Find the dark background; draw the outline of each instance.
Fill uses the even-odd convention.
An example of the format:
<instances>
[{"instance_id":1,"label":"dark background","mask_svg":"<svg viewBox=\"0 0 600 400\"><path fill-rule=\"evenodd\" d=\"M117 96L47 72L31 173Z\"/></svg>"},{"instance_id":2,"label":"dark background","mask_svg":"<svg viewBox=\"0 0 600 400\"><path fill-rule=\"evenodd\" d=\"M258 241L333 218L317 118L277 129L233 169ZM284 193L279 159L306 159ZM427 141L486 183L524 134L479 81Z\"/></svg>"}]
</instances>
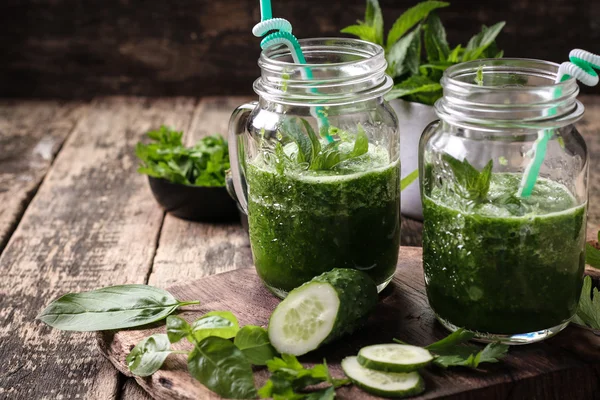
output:
<instances>
[{"instance_id":1,"label":"dark background","mask_svg":"<svg viewBox=\"0 0 600 400\"><path fill-rule=\"evenodd\" d=\"M251 93L251 83L259 74L256 62L259 52L259 39L252 36L251 27L260 20L258 0L0 0L0 97L82 98L114 94L161 96L181 95L192 96ZM579 47L598 53L600 49L600 0L532 0L472 1L461 0L440 11L451 46L465 42L485 24L489 25L502 20L508 22L498 40L499 47L505 50L505 56L539 58L560 62L566 60L570 49ZM293 24L296 37L340 36L339 30L363 17L365 0L273 0L274 15L288 19ZM402 11L416 3L410 0L381 0L387 30ZM584 92L600 94L600 89L594 88Z\"/></svg>"}]
</instances>

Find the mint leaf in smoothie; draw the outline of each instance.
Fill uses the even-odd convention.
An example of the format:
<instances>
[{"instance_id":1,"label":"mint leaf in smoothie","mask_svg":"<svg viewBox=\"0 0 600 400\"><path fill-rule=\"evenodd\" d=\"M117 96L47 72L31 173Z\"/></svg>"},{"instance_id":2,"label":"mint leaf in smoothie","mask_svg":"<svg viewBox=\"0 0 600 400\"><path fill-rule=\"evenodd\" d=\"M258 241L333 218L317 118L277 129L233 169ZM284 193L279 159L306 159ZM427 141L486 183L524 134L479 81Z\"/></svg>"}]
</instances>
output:
<instances>
[{"instance_id":1,"label":"mint leaf in smoothie","mask_svg":"<svg viewBox=\"0 0 600 400\"><path fill-rule=\"evenodd\" d=\"M592 280L590 276L586 276L584 279L578 310L573 320L576 323L580 325L587 326L593 329L600 329L600 293L597 288L592 288Z\"/></svg>"},{"instance_id":2,"label":"mint leaf in smoothie","mask_svg":"<svg viewBox=\"0 0 600 400\"><path fill-rule=\"evenodd\" d=\"M450 167L455 177L457 191L460 196L470 200L478 201L482 200L486 197L489 190L493 165L493 161L491 159L480 172L475 168L465 159L460 161L448 154L444 154L442 158Z\"/></svg>"}]
</instances>

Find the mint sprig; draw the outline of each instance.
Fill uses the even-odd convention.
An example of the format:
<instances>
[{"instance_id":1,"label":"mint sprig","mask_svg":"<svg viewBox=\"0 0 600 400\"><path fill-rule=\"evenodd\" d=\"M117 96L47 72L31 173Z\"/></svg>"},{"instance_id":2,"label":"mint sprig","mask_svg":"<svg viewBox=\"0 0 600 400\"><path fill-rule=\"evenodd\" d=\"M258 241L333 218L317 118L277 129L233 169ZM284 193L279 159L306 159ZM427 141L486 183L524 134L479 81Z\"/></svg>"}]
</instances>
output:
<instances>
[{"instance_id":1,"label":"mint sprig","mask_svg":"<svg viewBox=\"0 0 600 400\"><path fill-rule=\"evenodd\" d=\"M294 117L286 120L281 126L279 132L283 138L287 137L296 143L296 153L291 155L291 157L286 154L281 143L277 142L274 149L275 157L273 158L276 171L282 175L288 163L294 163L297 165L306 164L308 170L319 171L330 170L340 163L347 160L358 157L368 152L368 137L363 127L359 123L357 126L357 133L353 136L354 144L352 148L348 146L340 146L344 141L351 141L350 135L334 127L330 127L330 131L337 131L340 137L344 135L345 139L339 140L323 145L311 125L304 119Z\"/></svg>"},{"instance_id":2,"label":"mint sprig","mask_svg":"<svg viewBox=\"0 0 600 400\"><path fill-rule=\"evenodd\" d=\"M465 159L461 161L448 154L443 154L442 159L450 166L455 178L455 188L458 195L468 200L479 201L485 199L489 191L493 164L491 159L480 172L475 168Z\"/></svg>"},{"instance_id":3,"label":"mint sprig","mask_svg":"<svg viewBox=\"0 0 600 400\"><path fill-rule=\"evenodd\" d=\"M495 40L506 23L500 22L489 27L483 26L480 32L472 37L466 46L459 45L451 49L447 39L444 27L436 11L451 5L446 2L429 0L420 3L406 10L394 23L387 36L385 43L383 37L384 27L381 10L378 0L367 0L365 20L341 30L341 32L350 34L365 40L382 45L385 49L388 66L387 73L394 79L395 85L392 91L385 96L387 100L402 98L406 100L431 105L443 95L439 83L445 69L457 63L484 58L500 58L504 53L498 49ZM424 46L425 52L420 51Z\"/></svg>"}]
</instances>

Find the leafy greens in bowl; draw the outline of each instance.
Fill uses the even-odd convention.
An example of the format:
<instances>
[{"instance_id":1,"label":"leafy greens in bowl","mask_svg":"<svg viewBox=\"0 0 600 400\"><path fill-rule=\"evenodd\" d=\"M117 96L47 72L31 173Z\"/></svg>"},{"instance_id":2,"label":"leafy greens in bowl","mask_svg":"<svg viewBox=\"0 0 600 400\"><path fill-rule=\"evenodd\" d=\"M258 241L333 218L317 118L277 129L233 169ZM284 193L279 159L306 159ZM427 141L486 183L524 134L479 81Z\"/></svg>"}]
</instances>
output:
<instances>
[{"instance_id":1,"label":"leafy greens in bowl","mask_svg":"<svg viewBox=\"0 0 600 400\"><path fill-rule=\"evenodd\" d=\"M156 200L166 211L177 217L189 220L209 222L225 222L239 219L236 203L229 195L225 187L225 175L230 166L227 141L219 135L205 137L191 147L185 147L182 142L183 133L164 126L157 130L151 131L146 135L153 141L149 144L137 143L136 154L141 162L138 172L148 175L151 189Z\"/></svg>"},{"instance_id":2,"label":"leafy greens in bowl","mask_svg":"<svg viewBox=\"0 0 600 400\"><path fill-rule=\"evenodd\" d=\"M384 47L388 64L387 72L394 80L395 86L386 97L387 100L401 98L408 101L432 105L442 96L442 89L439 83L444 71L450 66L462 62L486 58L501 58L504 53L497 48L495 40L506 22L499 22L489 27L483 26L481 32L472 37L466 46L458 45L451 49L446 37L446 32L440 19L435 10L450 6L447 2L430 0L419 3L406 11L395 22L384 40L384 23L381 9L378 0L367 0L365 19L345 28L341 32L350 34Z\"/></svg>"}]
</instances>

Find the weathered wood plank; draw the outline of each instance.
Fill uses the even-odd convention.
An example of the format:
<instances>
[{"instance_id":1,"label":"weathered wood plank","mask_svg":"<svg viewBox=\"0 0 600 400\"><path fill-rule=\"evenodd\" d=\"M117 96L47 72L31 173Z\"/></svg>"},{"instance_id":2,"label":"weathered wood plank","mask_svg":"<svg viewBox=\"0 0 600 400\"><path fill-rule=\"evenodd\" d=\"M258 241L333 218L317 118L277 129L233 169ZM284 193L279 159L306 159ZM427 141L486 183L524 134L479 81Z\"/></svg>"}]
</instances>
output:
<instances>
[{"instance_id":1,"label":"weathered wood plank","mask_svg":"<svg viewBox=\"0 0 600 400\"><path fill-rule=\"evenodd\" d=\"M149 273L163 214L152 198L146 180L136 173L137 164L133 150L136 143L147 129L165 123L184 130L188 127L196 100L185 98L160 100L114 98L94 100L87 115L82 118L66 143L0 258L0 268L3 278L0 283L0 352L2 359L0 378L0 397L15 399L117 399L118 374L96 351L91 335L56 331L34 319L49 301L66 292L87 290L112 284L127 283L143 283Z\"/></svg>"},{"instance_id":2,"label":"weathered wood plank","mask_svg":"<svg viewBox=\"0 0 600 400\"><path fill-rule=\"evenodd\" d=\"M73 129L77 121L85 111L86 105L80 102L63 103L55 101L22 101L18 102L3 100L0 104L0 147L3 151L0 155L0 210L0 254L31 199L50 167L52 162L63 143Z\"/></svg>"},{"instance_id":3,"label":"weathered wood plank","mask_svg":"<svg viewBox=\"0 0 600 400\"><path fill-rule=\"evenodd\" d=\"M179 219L168 214L165 218L152 271L149 278L149 284L161 287L165 287L174 283L184 281L252 265L252 261L247 234L239 224L221 224L195 223ZM185 134L186 145L191 145L203 137L217 133L227 136L227 127L230 115L236 107L251 99L247 98L225 97L209 98L201 100L195 112L190 128Z\"/></svg>"},{"instance_id":4,"label":"weathered wood plank","mask_svg":"<svg viewBox=\"0 0 600 400\"><path fill-rule=\"evenodd\" d=\"M0 53L8 55L0 65L0 92L6 96L87 97L91 94L168 95L199 96L229 94L251 94L252 81L259 75L257 64L260 40L251 34L252 26L260 20L259 2L255 0L185 0L173 2L145 0L140 8L139 2L119 0L3 0L0 15L0 36L8 39L0 42ZM575 46L595 50L600 39L600 27L596 21L600 11L600 2L592 0L548 0L543 3L529 0L498 2L482 1L453 2L451 7L439 13L446 27L451 45L466 44L470 37L480 31L482 24L489 25L503 20L508 23L497 41L507 56L546 59L559 62L566 60L569 50ZM316 0L285 0L274 3L274 15L290 20L298 38L343 36L341 29L364 17L365 0L328 1ZM416 0L381 0L387 30L401 13L415 4ZM600 93L600 87L583 89L593 93Z\"/></svg>"}]
</instances>

